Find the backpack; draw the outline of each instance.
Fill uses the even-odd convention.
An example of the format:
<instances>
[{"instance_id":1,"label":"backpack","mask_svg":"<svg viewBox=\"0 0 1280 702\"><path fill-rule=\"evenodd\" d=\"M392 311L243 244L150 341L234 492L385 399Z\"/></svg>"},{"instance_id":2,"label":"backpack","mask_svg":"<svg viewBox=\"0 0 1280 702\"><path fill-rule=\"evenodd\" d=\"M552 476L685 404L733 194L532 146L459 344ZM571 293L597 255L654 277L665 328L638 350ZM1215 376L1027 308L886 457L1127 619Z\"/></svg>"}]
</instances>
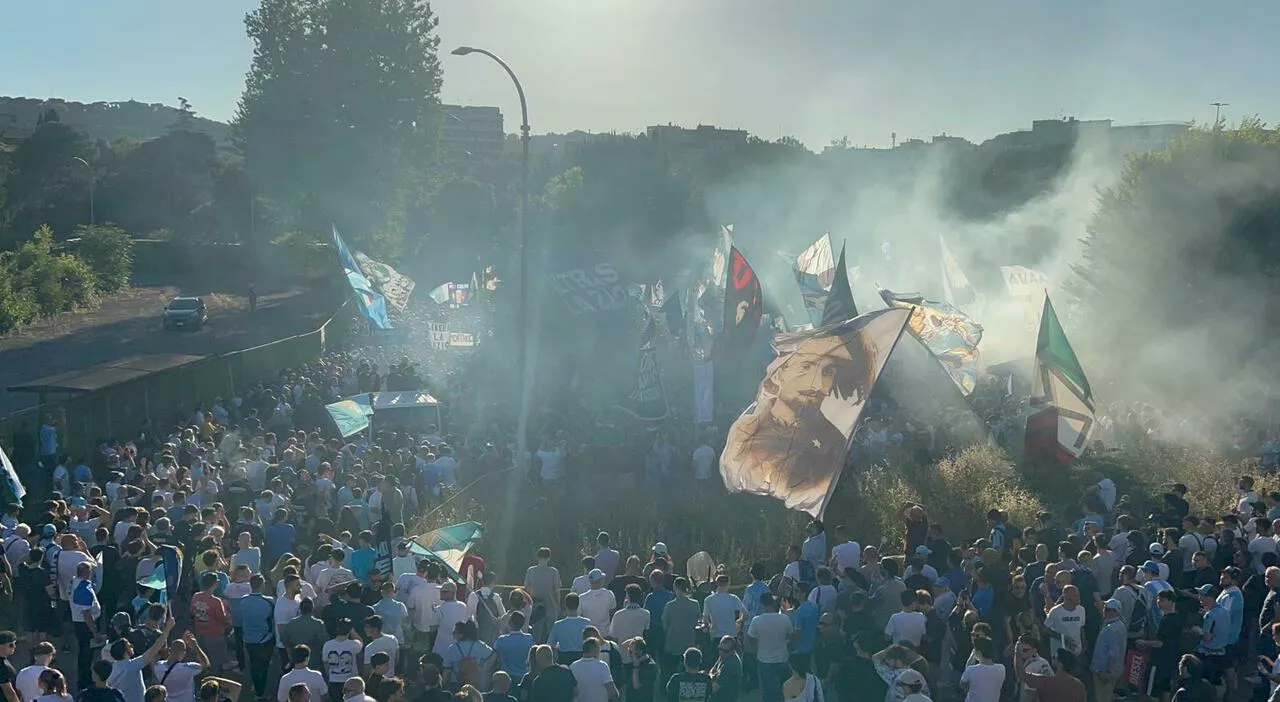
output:
<instances>
[{"instance_id":1,"label":"backpack","mask_svg":"<svg viewBox=\"0 0 1280 702\"><path fill-rule=\"evenodd\" d=\"M476 609L475 619L478 633L478 639L489 644L493 643L497 635L500 616L494 602L498 595L492 591L487 597L477 592L478 605Z\"/></svg>"},{"instance_id":2,"label":"backpack","mask_svg":"<svg viewBox=\"0 0 1280 702\"><path fill-rule=\"evenodd\" d=\"M463 655L457 666L458 678L458 686L470 685L478 689L487 689L488 685L482 683L483 673L480 663L472 654L477 643L473 641L470 647ZM461 642L459 643L459 652L463 654Z\"/></svg>"},{"instance_id":3,"label":"backpack","mask_svg":"<svg viewBox=\"0 0 1280 702\"><path fill-rule=\"evenodd\" d=\"M1136 597L1128 625L1128 634L1141 636L1146 632L1150 615L1150 606L1147 590L1131 585L1127 585L1134 593Z\"/></svg>"}]
</instances>

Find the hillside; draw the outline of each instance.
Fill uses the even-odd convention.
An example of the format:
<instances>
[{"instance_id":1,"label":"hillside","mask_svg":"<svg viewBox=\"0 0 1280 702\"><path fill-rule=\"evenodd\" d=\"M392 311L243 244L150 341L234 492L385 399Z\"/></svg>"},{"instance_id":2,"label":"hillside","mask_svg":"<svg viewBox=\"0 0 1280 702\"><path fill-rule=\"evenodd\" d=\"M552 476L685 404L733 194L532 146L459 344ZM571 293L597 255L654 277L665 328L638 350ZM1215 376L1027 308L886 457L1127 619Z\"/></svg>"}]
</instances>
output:
<instances>
[{"instance_id":1,"label":"hillside","mask_svg":"<svg viewBox=\"0 0 1280 702\"><path fill-rule=\"evenodd\" d=\"M147 104L134 101L82 103L57 99L42 99L0 96L0 138L23 138L35 128L39 114L49 109L55 110L61 122L77 127L96 139L111 141L120 138L146 140L163 135L179 116L179 109L160 104ZM230 125L196 116L193 120L195 129L211 135L222 149L230 145Z\"/></svg>"}]
</instances>

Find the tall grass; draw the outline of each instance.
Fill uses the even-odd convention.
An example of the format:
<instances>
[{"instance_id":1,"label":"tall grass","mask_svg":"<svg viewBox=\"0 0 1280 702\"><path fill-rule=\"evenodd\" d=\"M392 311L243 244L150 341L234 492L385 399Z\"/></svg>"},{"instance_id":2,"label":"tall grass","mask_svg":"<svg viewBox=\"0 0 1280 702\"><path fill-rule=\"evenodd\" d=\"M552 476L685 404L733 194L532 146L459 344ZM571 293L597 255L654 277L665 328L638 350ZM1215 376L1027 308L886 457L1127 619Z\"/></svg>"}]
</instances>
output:
<instances>
[{"instance_id":1,"label":"tall grass","mask_svg":"<svg viewBox=\"0 0 1280 702\"><path fill-rule=\"evenodd\" d=\"M743 582L752 563L764 563L772 573L782 570L786 546L802 542L809 516L784 509L778 501L757 496L725 493L718 482L701 490L685 482L658 493L637 485L634 476L599 475L566 482L558 493L520 482L514 514L505 513L502 498L510 475L478 482L410 525L410 534L472 519L489 524L491 531L482 550L507 582L517 582L539 546L550 546L564 577L576 574L581 556L595 551L594 538L600 530L609 532L618 551L647 558L654 543L665 542L678 566L702 549L724 564L735 581ZM861 543L878 545L885 554L902 553L904 532L901 509L910 502L923 505L931 522L940 524L952 544L969 543L990 533L985 514L993 507L1007 513L1014 524L1027 527L1044 508L1068 515L1086 490L1103 477L1111 477L1135 505L1135 511L1158 509L1160 496L1175 482L1187 484L1194 514L1224 514L1235 507L1234 479L1242 473L1256 474L1257 459L1239 460L1202 448L1149 443L1086 457L1070 467L1034 470L1020 467L1002 450L975 444L953 459L927 465L902 458L867 472L844 474L825 515L828 528L844 523ZM1280 479L1259 477L1257 491L1280 489ZM493 528L510 523L508 535L493 534ZM494 543L510 543L505 553L493 553Z\"/></svg>"}]
</instances>

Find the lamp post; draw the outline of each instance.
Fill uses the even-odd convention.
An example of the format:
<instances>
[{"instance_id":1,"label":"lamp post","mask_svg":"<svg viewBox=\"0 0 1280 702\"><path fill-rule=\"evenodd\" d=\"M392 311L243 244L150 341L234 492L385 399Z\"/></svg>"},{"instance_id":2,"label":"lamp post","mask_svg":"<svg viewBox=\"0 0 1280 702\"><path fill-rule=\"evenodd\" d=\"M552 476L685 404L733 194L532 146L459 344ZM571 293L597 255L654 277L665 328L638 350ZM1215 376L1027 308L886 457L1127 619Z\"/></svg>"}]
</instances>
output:
<instances>
[{"instance_id":1,"label":"lamp post","mask_svg":"<svg viewBox=\"0 0 1280 702\"><path fill-rule=\"evenodd\" d=\"M517 430L517 461L523 461L527 445L527 423L530 375L528 364L529 287L528 272L529 187L529 164L530 130L526 98L522 85L509 65L495 54L487 50L468 46L461 46L451 51L452 55L461 56L480 54L496 62L507 73L515 87L519 98L522 118L521 131L522 154L521 161L521 213L520 217L519 288L520 299L519 318L519 359L518 364L521 380L521 399Z\"/></svg>"},{"instance_id":2,"label":"lamp post","mask_svg":"<svg viewBox=\"0 0 1280 702\"><path fill-rule=\"evenodd\" d=\"M89 194L90 216L90 224L91 228L96 226L94 199L94 181L95 181L93 169L87 160L77 156L72 158L76 161L85 166L89 174Z\"/></svg>"},{"instance_id":3,"label":"lamp post","mask_svg":"<svg viewBox=\"0 0 1280 702\"><path fill-rule=\"evenodd\" d=\"M1221 108L1229 105L1229 103L1221 102L1213 102L1208 104L1215 107L1215 124L1214 122L1215 130L1218 126L1220 121Z\"/></svg>"}]
</instances>

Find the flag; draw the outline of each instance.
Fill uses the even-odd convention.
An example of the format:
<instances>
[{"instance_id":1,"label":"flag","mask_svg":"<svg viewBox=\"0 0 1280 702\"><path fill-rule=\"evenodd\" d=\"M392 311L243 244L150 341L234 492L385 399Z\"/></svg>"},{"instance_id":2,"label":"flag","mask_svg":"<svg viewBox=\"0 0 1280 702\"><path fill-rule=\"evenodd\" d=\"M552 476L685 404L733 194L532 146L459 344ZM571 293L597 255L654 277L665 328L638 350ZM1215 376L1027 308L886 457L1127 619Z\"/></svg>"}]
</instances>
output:
<instances>
[{"instance_id":1,"label":"flag","mask_svg":"<svg viewBox=\"0 0 1280 702\"><path fill-rule=\"evenodd\" d=\"M349 284L356 297L360 312L370 323L374 329L393 329L387 316L385 297L376 291L371 283L364 275L350 250L346 246L335 225L331 231L333 245L337 252Z\"/></svg>"},{"instance_id":2,"label":"flag","mask_svg":"<svg viewBox=\"0 0 1280 702\"><path fill-rule=\"evenodd\" d=\"M432 300L438 304L444 304L448 302L450 298L453 286L453 282L447 282L430 291L428 295Z\"/></svg>"},{"instance_id":3,"label":"flag","mask_svg":"<svg viewBox=\"0 0 1280 702\"><path fill-rule=\"evenodd\" d=\"M714 421L714 363L710 360L695 361L693 367L693 381L694 395L693 420L695 425L709 423Z\"/></svg>"},{"instance_id":4,"label":"flag","mask_svg":"<svg viewBox=\"0 0 1280 702\"><path fill-rule=\"evenodd\" d=\"M1009 295L1017 297L1037 297L1049 289L1050 285L1048 276L1041 272L1021 266L1001 266L1000 270Z\"/></svg>"},{"instance_id":5,"label":"flag","mask_svg":"<svg viewBox=\"0 0 1280 702\"><path fill-rule=\"evenodd\" d=\"M760 282L753 270L739 250L731 246L729 258L729 276L726 283L725 291L723 332L720 341L721 352L733 352L737 349L744 349L750 346L759 328L763 312L763 302Z\"/></svg>"},{"instance_id":6,"label":"flag","mask_svg":"<svg viewBox=\"0 0 1280 702\"><path fill-rule=\"evenodd\" d=\"M483 273L483 287L486 292L493 292L497 290L501 280L497 277L495 267L490 265L484 268Z\"/></svg>"},{"instance_id":7,"label":"flag","mask_svg":"<svg viewBox=\"0 0 1280 702\"><path fill-rule=\"evenodd\" d=\"M905 309L879 310L837 325L777 338L774 344L779 356L769 365L755 400L731 426L720 461L720 472L728 491L774 496L788 506L820 518L844 466L851 438L864 405L912 313Z\"/></svg>"},{"instance_id":8,"label":"flag","mask_svg":"<svg viewBox=\"0 0 1280 702\"><path fill-rule=\"evenodd\" d=\"M685 325L684 316L681 309L680 296L677 292L668 296L663 304L661 309L664 314L668 331L675 340L684 340Z\"/></svg>"},{"instance_id":9,"label":"flag","mask_svg":"<svg viewBox=\"0 0 1280 702\"><path fill-rule=\"evenodd\" d=\"M466 554L483 538L485 531L483 524L471 521L451 525L436 529L414 540L436 554L447 564L456 570L461 569L461 563Z\"/></svg>"},{"instance_id":10,"label":"flag","mask_svg":"<svg viewBox=\"0 0 1280 702\"><path fill-rule=\"evenodd\" d=\"M343 439L362 432L370 426L370 419L373 415L372 401L369 393L363 393L326 405L326 411L334 423Z\"/></svg>"},{"instance_id":11,"label":"flag","mask_svg":"<svg viewBox=\"0 0 1280 702\"><path fill-rule=\"evenodd\" d=\"M693 284L685 290L684 318L687 325L687 330L684 338L691 357L696 361L705 361L710 358L714 347L715 338L722 330L725 288L724 283L727 258L732 247L732 227L724 226L721 230L719 241L714 249L708 262L697 275Z\"/></svg>"},{"instance_id":12,"label":"flag","mask_svg":"<svg viewBox=\"0 0 1280 702\"><path fill-rule=\"evenodd\" d=\"M975 388L979 372L978 365L978 345L982 338L984 328L948 302L924 299L920 294L898 294L881 288L880 294L887 306L916 310L908 324L908 331L923 344L946 370L965 396L970 395Z\"/></svg>"},{"instance_id":13,"label":"flag","mask_svg":"<svg viewBox=\"0 0 1280 702\"><path fill-rule=\"evenodd\" d=\"M27 493L16 468L4 450L0 445L0 481L10 494L12 501L20 503Z\"/></svg>"},{"instance_id":14,"label":"flag","mask_svg":"<svg viewBox=\"0 0 1280 702\"><path fill-rule=\"evenodd\" d=\"M841 324L858 316L858 312L851 292L845 258L845 250L843 245L835 271L829 294L825 302L821 319L821 326L826 326L834 324Z\"/></svg>"},{"instance_id":15,"label":"flag","mask_svg":"<svg viewBox=\"0 0 1280 702\"><path fill-rule=\"evenodd\" d=\"M1039 331L1030 404L1032 412L1026 423L1025 455L1030 460L1041 460L1069 464L1083 452L1094 425L1094 402L1090 385L1049 300L1046 295Z\"/></svg>"},{"instance_id":16,"label":"flag","mask_svg":"<svg viewBox=\"0 0 1280 702\"><path fill-rule=\"evenodd\" d=\"M667 298L662 280L660 278L648 287L648 296L647 303L649 307L656 309L662 308L665 303Z\"/></svg>"},{"instance_id":17,"label":"flag","mask_svg":"<svg viewBox=\"0 0 1280 702\"><path fill-rule=\"evenodd\" d=\"M944 238L940 234L939 239L941 256L942 274L946 302L959 307L973 303L976 298L974 291L967 277L960 267L958 262L948 249Z\"/></svg>"},{"instance_id":18,"label":"flag","mask_svg":"<svg viewBox=\"0 0 1280 702\"><path fill-rule=\"evenodd\" d=\"M559 296L572 315L577 316L587 315L598 319L629 320L627 286L616 269L610 262L597 258L594 254L578 251L568 251L553 257L549 279L550 286Z\"/></svg>"},{"instance_id":19,"label":"flag","mask_svg":"<svg viewBox=\"0 0 1280 702\"><path fill-rule=\"evenodd\" d=\"M375 534L375 568L384 576L384 582L393 580L393 559L391 543L392 539L392 527L390 515L384 500L381 505L381 513Z\"/></svg>"},{"instance_id":20,"label":"flag","mask_svg":"<svg viewBox=\"0 0 1280 702\"><path fill-rule=\"evenodd\" d=\"M469 305L472 298L472 287L468 284L454 284L451 289L451 295L454 307L459 307Z\"/></svg>"},{"instance_id":21,"label":"flag","mask_svg":"<svg viewBox=\"0 0 1280 702\"><path fill-rule=\"evenodd\" d=\"M175 599L181 585L183 562L183 553L181 549L175 546L165 544L159 546L157 550L165 570L164 575L164 592L169 600Z\"/></svg>"},{"instance_id":22,"label":"flag","mask_svg":"<svg viewBox=\"0 0 1280 702\"><path fill-rule=\"evenodd\" d=\"M646 323L641 339L635 387L629 395L626 402L618 407L629 414L644 421L658 421L666 418L669 413L668 403L661 377L654 345L656 330L654 318L646 312Z\"/></svg>"},{"instance_id":23,"label":"flag","mask_svg":"<svg viewBox=\"0 0 1280 702\"><path fill-rule=\"evenodd\" d=\"M797 256L793 264L793 271L801 290L804 306L812 324L820 325L835 276L836 267L829 234L824 234Z\"/></svg>"},{"instance_id":24,"label":"flag","mask_svg":"<svg viewBox=\"0 0 1280 702\"><path fill-rule=\"evenodd\" d=\"M354 251L353 256L361 271L394 308L399 312L403 312L407 306L408 300L416 285L413 280L395 270L390 265L374 260L359 251Z\"/></svg>"}]
</instances>

